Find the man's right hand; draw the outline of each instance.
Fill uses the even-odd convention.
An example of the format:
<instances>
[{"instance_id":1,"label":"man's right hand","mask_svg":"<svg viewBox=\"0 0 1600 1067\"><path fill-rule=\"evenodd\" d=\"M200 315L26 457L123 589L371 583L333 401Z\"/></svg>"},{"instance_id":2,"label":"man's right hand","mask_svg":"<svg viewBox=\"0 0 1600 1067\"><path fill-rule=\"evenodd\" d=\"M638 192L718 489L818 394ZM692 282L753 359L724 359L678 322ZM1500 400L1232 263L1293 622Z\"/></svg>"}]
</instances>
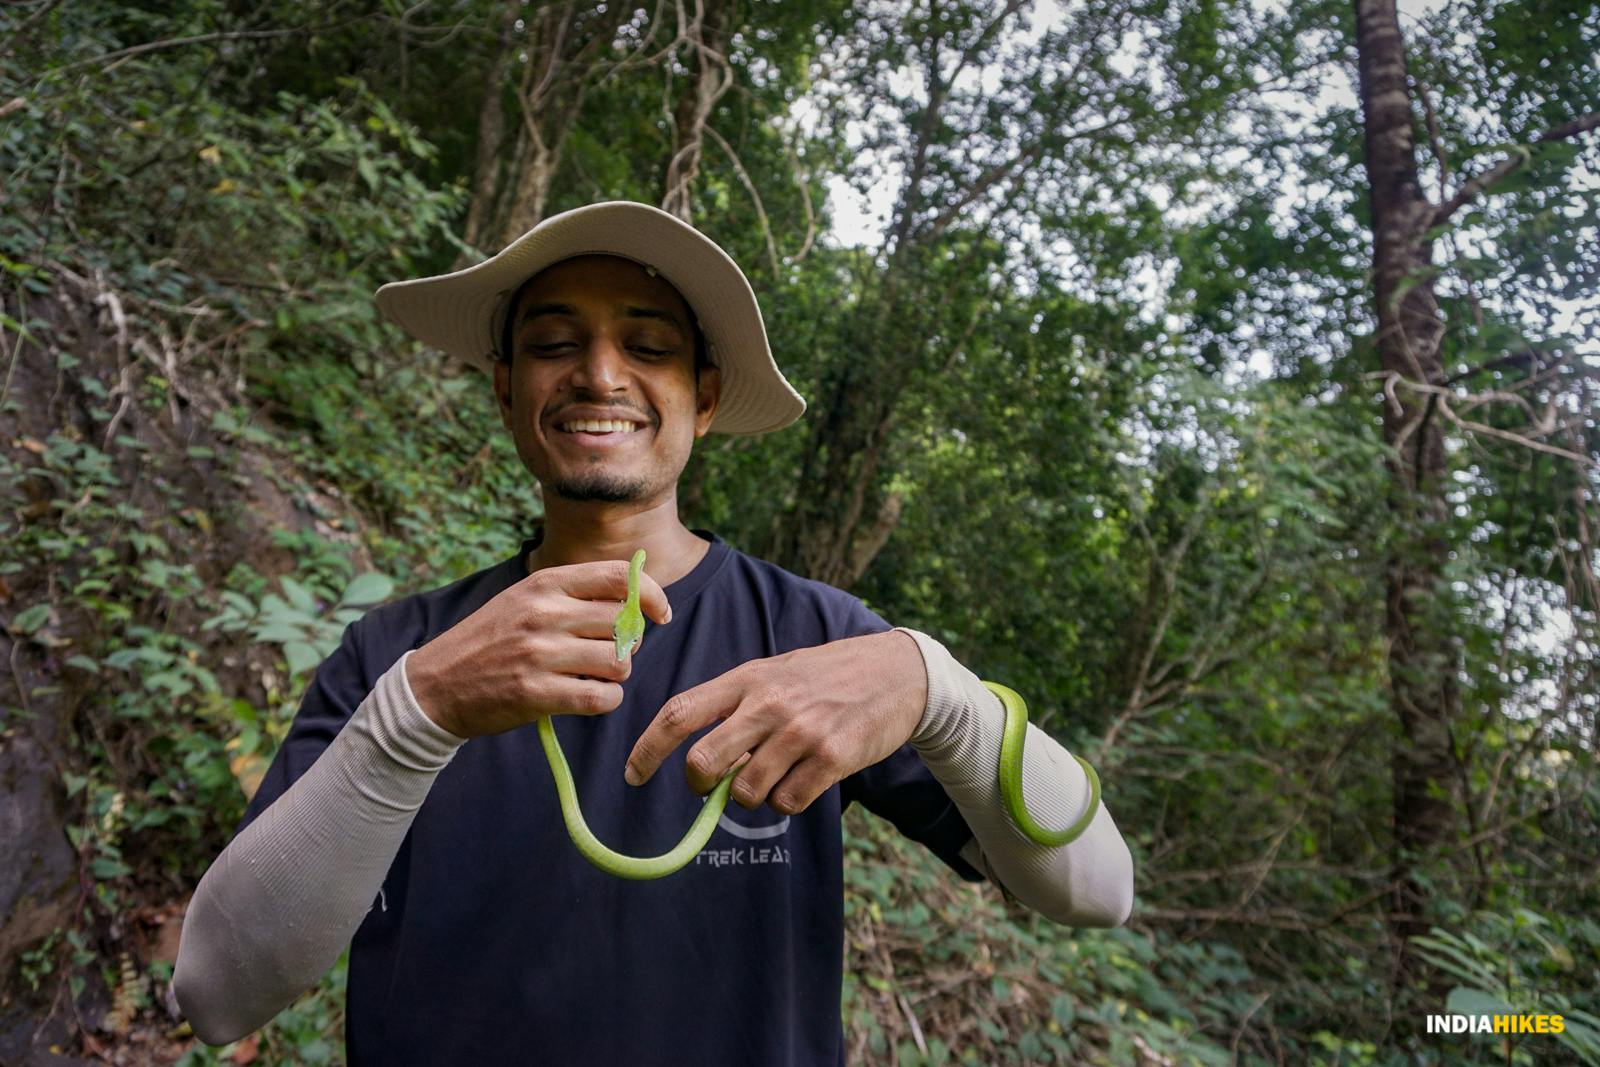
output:
<instances>
[{"instance_id":1,"label":"man's right hand","mask_svg":"<svg viewBox=\"0 0 1600 1067\"><path fill-rule=\"evenodd\" d=\"M462 621L412 653L406 664L406 678L422 710L439 726L461 738L500 733L552 714L603 714L616 709L624 698L621 683L630 676L632 659L617 661L612 624L627 596L628 560L608 560L541 569L499 594ZM671 611L664 591L648 574L640 573L640 608L660 625Z\"/></svg>"}]
</instances>

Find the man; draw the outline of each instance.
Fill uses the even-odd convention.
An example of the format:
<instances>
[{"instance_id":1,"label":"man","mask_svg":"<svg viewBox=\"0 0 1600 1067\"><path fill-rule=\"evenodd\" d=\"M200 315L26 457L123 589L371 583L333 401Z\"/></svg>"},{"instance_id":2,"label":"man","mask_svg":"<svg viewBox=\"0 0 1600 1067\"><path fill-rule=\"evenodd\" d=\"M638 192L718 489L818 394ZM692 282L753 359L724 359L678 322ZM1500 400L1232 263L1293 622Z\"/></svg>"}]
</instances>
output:
<instances>
[{"instance_id":1,"label":"man","mask_svg":"<svg viewBox=\"0 0 1600 1067\"><path fill-rule=\"evenodd\" d=\"M676 484L695 440L709 432L768 433L797 420L805 405L776 368L749 281L720 247L671 215L639 204L605 202L552 217L486 262L453 274L383 286L378 305L418 338L491 369L501 415L523 462L544 488L545 520L513 558L450 585L379 607L346 630L339 648L321 667L235 838L203 878L186 915L173 989L199 1037L216 1045L255 1030L310 986L350 943L346 1042L351 1064L662 1063L831 1065L844 1062L839 1010L843 946L841 812L856 799L929 848L967 881L990 879L1056 922L1117 926L1132 908L1132 858L1103 805L1079 839L1056 849L1032 843L1002 810L996 775L1001 702L927 634L890 626L851 595L743 554L710 531L685 529L677 517ZM616 851L654 856L675 845L718 778L738 766L731 804L697 860L659 881L622 881L586 863L567 836L534 721L554 715L591 829ZM1087 776L1057 742L1030 726L1022 776L1029 809L1048 827L1067 826L1088 808ZM630 659L617 662L611 629L634 550L648 552L639 590L648 628Z\"/></svg>"}]
</instances>

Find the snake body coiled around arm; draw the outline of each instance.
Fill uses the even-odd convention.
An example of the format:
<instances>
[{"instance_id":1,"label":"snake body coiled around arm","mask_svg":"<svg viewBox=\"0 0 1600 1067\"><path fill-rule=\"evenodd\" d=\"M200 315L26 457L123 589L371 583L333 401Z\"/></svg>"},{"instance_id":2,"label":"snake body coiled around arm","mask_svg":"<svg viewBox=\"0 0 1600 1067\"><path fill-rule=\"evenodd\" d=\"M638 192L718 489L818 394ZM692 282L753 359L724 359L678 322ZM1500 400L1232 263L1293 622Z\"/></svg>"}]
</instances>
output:
<instances>
[{"instance_id":1,"label":"snake body coiled around arm","mask_svg":"<svg viewBox=\"0 0 1600 1067\"><path fill-rule=\"evenodd\" d=\"M616 852L598 840L583 818L572 774L555 735L550 716L543 716L536 722L541 742L554 778L564 821L578 852L598 869L623 879L648 880L675 873L695 857L713 832L726 804L738 767L727 772L707 795L701 809L681 841L672 850L653 857L635 857ZM1027 811L1021 788L1022 754L1027 724L1027 707L1018 693L996 682L983 683L1001 699L1006 716L998 770L1003 802L1011 819L1030 840L1045 846L1063 846L1080 836L1092 821L1100 801L1100 785L1094 768L1080 756L1073 754L1087 774L1091 796L1084 814L1068 827L1054 831L1039 824ZM630 560L627 600L612 625L618 661L625 659L642 638L645 623L639 604L638 580L646 555L640 548Z\"/></svg>"}]
</instances>

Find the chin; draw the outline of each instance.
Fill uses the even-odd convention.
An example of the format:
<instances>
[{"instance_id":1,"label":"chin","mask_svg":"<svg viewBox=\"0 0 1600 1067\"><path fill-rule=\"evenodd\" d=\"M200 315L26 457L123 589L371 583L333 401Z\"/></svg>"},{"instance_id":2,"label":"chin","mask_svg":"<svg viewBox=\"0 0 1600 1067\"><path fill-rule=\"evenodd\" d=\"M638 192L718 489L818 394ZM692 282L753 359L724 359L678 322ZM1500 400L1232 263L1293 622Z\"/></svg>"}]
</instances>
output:
<instances>
[{"instance_id":1,"label":"chin","mask_svg":"<svg viewBox=\"0 0 1600 1067\"><path fill-rule=\"evenodd\" d=\"M620 503L639 501L649 498L649 486L640 480L598 475L572 477L556 477L544 485L545 493L576 502L597 502Z\"/></svg>"}]
</instances>

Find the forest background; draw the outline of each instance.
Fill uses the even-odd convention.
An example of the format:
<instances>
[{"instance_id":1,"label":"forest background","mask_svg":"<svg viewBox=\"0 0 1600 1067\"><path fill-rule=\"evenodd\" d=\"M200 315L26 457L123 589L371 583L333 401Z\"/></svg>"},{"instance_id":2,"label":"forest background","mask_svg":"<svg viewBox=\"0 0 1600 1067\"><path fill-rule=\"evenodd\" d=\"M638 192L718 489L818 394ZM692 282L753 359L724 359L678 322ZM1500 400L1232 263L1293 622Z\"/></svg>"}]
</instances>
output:
<instances>
[{"instance_id":1,"label":"forest background","mask_svg":"<svg viewBox=\"0 0 1600 1067\"><path fill-rule=\"evenodd\" d=\"M1025 693L1033 719L1098 767L1137 862L1137 904L1125 929L1073 932L955 876L868 814L848 812L846 1024L852 1063L1600 1063L1600 786L1596 782L1596 370L1600 349L1600 5L1569 0L1246 2L1113 0L1087 4L695 0L629 5L449 0L31 2L0 8L0 534L0 828L0 1061L24 1063L341 1063L343 965L260 1033L219 1051L188 1037L167 990L184 901L231 834L313 671L349 621L383 599L434 587L506 557L540 513L538 494L497 423L487 382L379 320L376 286L474 263L552 212L610 197L663 205L728 247L757 288L778 363L811 407L787 433L702 439L679 488L683 520L940 638L973 671ZM1562 1013L1563 1035L1428 1035L1427 1012Z\"/></svg>"}]
</instances>

